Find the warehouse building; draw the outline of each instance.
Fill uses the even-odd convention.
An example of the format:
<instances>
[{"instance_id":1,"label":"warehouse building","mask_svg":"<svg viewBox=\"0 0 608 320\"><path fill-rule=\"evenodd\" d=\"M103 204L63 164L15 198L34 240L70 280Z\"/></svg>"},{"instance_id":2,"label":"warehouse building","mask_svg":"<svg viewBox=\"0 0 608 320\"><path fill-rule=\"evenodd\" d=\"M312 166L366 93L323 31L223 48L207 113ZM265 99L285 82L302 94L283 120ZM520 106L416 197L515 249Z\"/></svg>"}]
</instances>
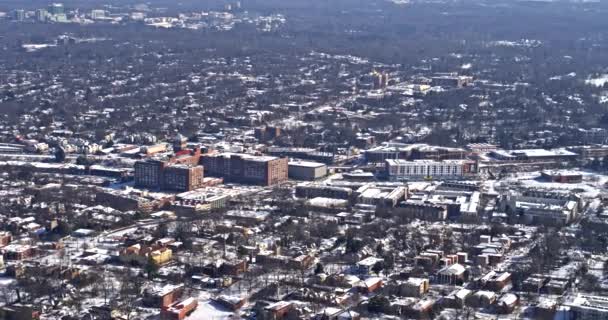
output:
<instances>
[{"instance_id":1,"label":"warehouse building","mask_svg":"<svg viewBox=\"0 0 608 320\"><path fill-rule=\"evenodd\" d=\"M290 179L299 180L315 180L323 177L327 175L327 165L322 163L306 161L290 161L288 164L288 175Z\"/></svg>"}]
</instances>

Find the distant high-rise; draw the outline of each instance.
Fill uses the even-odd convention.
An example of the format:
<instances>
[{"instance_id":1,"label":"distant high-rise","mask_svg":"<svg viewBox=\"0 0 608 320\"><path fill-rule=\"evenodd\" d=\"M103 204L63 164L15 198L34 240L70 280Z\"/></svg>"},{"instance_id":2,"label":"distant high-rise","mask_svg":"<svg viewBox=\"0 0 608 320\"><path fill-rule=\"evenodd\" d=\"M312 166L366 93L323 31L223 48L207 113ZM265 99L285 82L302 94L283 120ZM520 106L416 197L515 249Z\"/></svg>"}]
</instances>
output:
<instances>
[{"instance_id":1,"label":"distant high-rise","mask_svg":"<svg viewBox=\"0 0 608 320\"><path fill-rule=\"evenodd\" d=\"M46 9L37 9L36 12L36 20L40 22L45 22L47 19L48 13Z\"/></svg>"},{"instance_id":2,"label":"distant high-rise","mask_svg":"<svg viewBox=\"0 0 608 320\"><path fill-rule=\"evenodd\" d=\"M21 9L14 11L14 19L17 21L24 21L25 19L25 11Z\"/></svg>"},{"instance_id":3,"label":"distant high-rise","mask_svg":"<svg viewBox=\"0 0 608 320\"><path fill-rule=\"evenodd\" d=\"M389 81L389 77L388 73L384 72L382 75L382 79L381 82L382 88L386 88L388 85Z\"/></svg>"},{"instance_id":4,"label":"distant high-rise","mask_svg":"<svg viewBox=\"0 0 608 320\"><path fill-rule=\"evenodd\" d=\"M188 139L184 136L180 134L179 134L174 138L173 145L174 151L181 151L186 149Z\"/></svg>"},{"instance_id":5,"label":"distant high-rise","mask_svg":"<svg viewBox=\"0 0 608 320\"><path fill-rule=\"evenodd\" d=\"M373 71L372 74L374 81L373 85L376 90L382 89L386 89L387 85L388 87L389 78L388 74L385 72L379 73L381 72Z\"/></svg>"},{"instance_id":6,"label":"distant high-rise","mask_svg":"<svg viewBox=\"0 0 608 320\"><path fill-rule=\"evenodd\" d=\"M105 17L105 11L103 10L92 10L91 13L91 18L95 20L100 19L106 18Z\"/></svg>"},{"instance_id":7,"label":"distant high-rise","mask_svg":"<svg viewBox=\"0 0 608 320\"><path fill-rule=\"evenodd\" d=\"M54 3L50 5L48 11L51 15L61 15L65 13L64 5L61 3Z\"/></svg>"},{"instance_id":8,"label":"distant high-rise","mask_svg":"<svg viewBox=\"0 0 608 320\"><path fill-rule=\"evenodd\" d=\"M137 21L144 20L146 16L146 14L142 12L133 12L132 14L131 12L130 18Z\"/></svg>"}]
</instances>

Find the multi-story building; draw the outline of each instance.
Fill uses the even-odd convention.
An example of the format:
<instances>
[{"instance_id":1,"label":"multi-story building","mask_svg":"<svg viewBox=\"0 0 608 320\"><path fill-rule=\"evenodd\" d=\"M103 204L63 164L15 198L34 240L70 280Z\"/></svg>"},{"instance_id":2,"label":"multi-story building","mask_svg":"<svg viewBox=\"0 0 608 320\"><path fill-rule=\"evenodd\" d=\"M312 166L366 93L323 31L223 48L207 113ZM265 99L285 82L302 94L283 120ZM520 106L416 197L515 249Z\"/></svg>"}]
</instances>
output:
<instances>
[{"instance_id":1,"label":"multi-story building","mask_svg":"<svg viewBox=\"0 0 608 320\"><path fill-rule=\"evenodd\" d=\"M373 88L376 90L386 89L388 85L389 79L389 75L385 72L379 72L375 71L372 73L373 81Z\"/></svg>"},{"instance_id":2,"label":"multi-story building","mask_svg":"<svg viewBox=\"0 0 608 320\"><path fill-rule=\"evenodd\" d=\"M435 160L465 159L467 152L466 150L459 148L453 148L434 146L426 144L408 144L392 142L387 142L379 146L366 150L364 154L367 162L382 162L388 159L399 159L418 160L422 159Z\"/></svg>"},{"instance_id":3,"label":"multi-story building","mask_svg":"<svg viewBox=\"0 0 608 320\"><path fill-rule=\"evenodd\" d=\"M581 172L574 171L560 170L545 170L541 172L541 178L546 181L561 183L581 183L583 180L583 176Z\"/></svg>"},{"instance_id":4,"label":"multi-story building","mask_svg":"<svg viewBox=\"0 0 608 320\"><path fill-rule=\"evenodd\" d=\"M387 143L364 151L365 158L367 162L373 162L375 163L380 162L380 163L388 159L406 159L409 157L410 151L409 145L400 143Z\"/></svg>"},{"instance_id":5,"label":"multi-story building","mask_svg":"<svg viewBox=\"0 0 608 320\"><path fill-rule=\"evenodd\" d=\"M21 21L25 20L25 15L26 17L25 10L19 9L17 10L15 10L13 14L14 14L14 19L17 21Z\"/></svg>"},{"instance_id":6,"label":"multi-story building","mask_svg":"<svg viewBox=\"0 0 608 320\"><path fill-rule=\"evenodd\" d=\"M425 160L417 160L411 161L396 159L390 159L385 161L387 174L390 180L403 180L421 178L428 178L433 179L437 178L441 179L458 178L476 174L476 164L474 161L466 160L445 160L441 161Z\"/></svg>"},{"instance_id":7,"label":"multi-story building","mask_svg":"<svg viewBox=\"0 0 608 320\"><path fill-rule=\"evenodd\" d=\"M7 260L23 260L31 257L35 255L36 249L30 245L18 244L10 244L3 248L4 254L4 258Z\"/></svg>"},{"instance_id":8,"label":"multi-story building","mask_svg":"<svg viewBox=\"0 0 608 320\"><path fill-rule=\"evenodd\" d=\"M95 20L100 19L106 18L105 17L105 11L103 10L95 9L91 11L91 18Z\"/></svg>"},{"instance_id":9,"label":"multi-story building","mask_svg":"<svg viewBox=\"0 0 608 320\"><path fill-rule=\"evenodd\" d=\"M531 162L543 161L544 162L571 161L575 160L580 156L575 153L562 148L556 149L529 149L507 150L498 149L490 152L489 155L497 160L504 161Z\"/></svg>"},{"instance_id":10,"label":"multi-story building","mask_svg":"<svg viewBox=\"0 0 608 320\"><path fill-rule=\"evenodd\" d=\"M255 137L259 140L262 141L266 141L274 139L280 136L281 134L281 128L277 127L271 127L263 126L265 127L256 128L254 132Z\"/></svg>"},{"instance_id":11,"label":"multi-story building","mask_svg":"<svg viewBox=\"0 0 608 320\"><path fill-rule=\"evenodd\" d=\"M47 10L43 9L37 9L36 12L36 20L39 22L45 22L47 19L48 14Z\"/></svg>"},{"instance_id":12,"label":"multi-story building","mask_svg":"<svg viewBox=\"0 0 608 320\"><path fill-rule=\"evenodd\" d=\"M193 166L199 164L201 156L201 148L197 148L194 150L183 149L177 152L176 152L175 156L166 161L170 164L176 164L189 165Z\"/></svg>"},{"instance_id":13,"label":"multi-story building","mask_svg":"<svg viewBox=\"0 0 608 320\"><path fill-rule=\"evenodd\" d=\"M467 144L466 149L474 153L481 153L490 152L498 149L497 145L486 143L469 143L471 144Z\"/></svg>"},{"instance_id":14,"label":"multi-story building","mask_svg":"<svg viewBox=\"0 0 608 320\"><path fill-rule=\"evenodd\" d=\"M204 175L204 170L203 166L174 165L165 168L162 175L163 179L162 185L164 189L178 191L190 191L202 187Z\"/></svg>"},{"instance_id":15,"label":"multi-story building","mask_svg":"<svg viewBox=\"0 0 608 320\"><path fill-rule=\"evenodd\" d=\"M410 155L410 159L414 160L418 160L425 159L438 161L442 160L463 159L465 158L467 152L463 149L457 148L437 147L437 146L422 145L412 148Z\"/></svg>"},{"instance_id":16,"label":"multi-story building","mask_svg":"<svg viewBox=\"0 0 608 320\"><path fill-rule=\"evenodd\" d=\"M230 199L237 194L222 191L223 189L206 188L205 191L199 190L177 194L175 200L172 204L172 208L175 212L182 213L193 213L221 208L225 207ZM207 178L206 180L211 178Z\"/></svg>"},{"instance_id":17,"label":"multi-story building","mask_svg":"<svg viewBox=\"0 0 608 320\"><path fill-rule=\"evenodd\" d=\"M405 282L401 285L400 291L404 296L413 297L421 297L425 295L429 290L430 285L429 284L429 280L425 278L417 278L411 277Z\"/></svg>"},{"instance_id":18,"label":"multi-story building","mask_svg":"<svg viewBox=\"0 0 608 320\"><path fill-rule=\"evenodd\" d=\"M143 245L138 243L131 246L125 248L121 250L119 258L123 263L145 265L149 261L153 263L158 266L163 265L167 263L172 260L173 255L171 249L165 247L155 246L151 246Z\"/></svg>"},{"instance_id":19,"label":"multi-story building","mask_svg":"<svg viewBox=\"0 0 608 320\"><path fill-rule=\"evenodd\" d=\"M183 294L184 288L184 284L176 285L172 285L168 284L163 286L151 286L145 289L142 300L145 306L150 307L156 307L165 308L173 303Z\"/></svg>"},{"instance_id":20,"label":"multi-story building","mask_svg":"<svg viewBox=\"0 0 608 320\"><path fill-rule=\"evenodd\" d=\"M200 158L200 149L193 151L187 150L179 151L175 156L168 159L148 159L136 162L134 170L135 183L136 187L157 188L178 191L189 191L201 187L203 183L204 173L204 168L198 165Z\"/></svg>"},{"instance_id":21,"label":"multi-story building","mask_svg":"<svg viewBox=\"0 0 608 320\"><path fill-rule=\"evenodd\" d=\"M179 152L177 151L185 150L186 148L188 139L184 136L180 134L179 134L174 138L173 145L174 151Z\"/></svg>"},{"instance_id":22,"label":"multi-story building","mask_svg":"<svg viewBox=\"0 0 608 320\"><path fill-rule=\"evenodd\" d=\"M309 198L324 197L342 199L350 199L353 193L353 189L346 187L340 187L323 185L313 184L300 184L296 186L296 196L303 198Z\"/></svg>"},{"instance_id":23,"label":"multi-story building","mask_svg":"<svg viewBox=\"0 0 608 320\"><path fill-rule=\"evenodd\" d=\"M198 304L198 300L191 297L184 300L176 302L161 310L161 320L181 320L185 318L190 314L197 308Z\"/></svg>"},{"instance_id":24,"label":"multi-story building","mask_svg":"<svg viewBox=\"0 0 608 320\"><path fill-rule=\"evenodd\" d=\"M273 147L269 147L266 151L267 154L278 157L287 157L307 160L325 163L326 164L332 164L335 160L334 154L327 152L316 151L315 149L307 148L295 148Z\"/></svg>"},{"instance_id":25,"label":"multi-story building","mask_svg":"<svg viewBox=\"0 0 608 320\"><path fill-rule=\"evenodd\" d=\"M222 177L227 181L257 184L262 185L274 185L288 180L288 159L268 156L256 156L244 154L235 154L225 153L206 156L202 158L202 162L208 174Z\"/></svg>"},{"instance_id":26,"label":"multi-story building","mask_svg":"<svg viewBox=\"0 0 608 320\"><path fill-rule=\"evenodd\" d=\"M523 194L507 194L502 196L499 202L499 205L503 212L522 218L522 222L533 224L556 225L566 225L578 218L580 210L580 202L575 199L568 196L560 196L556 193L538 194L525 193Z\"/></svg>"},{"instance_id":27,"label":"multi-story building","mask_svg":"<svg viewBox=\"0 0 608 320\"><path fill-rule=\"evenodd\" d=\"M577 128L575 134L579 140L583 143L588 144L601 144L605 143L608 139L608 130L601 128L593 128L589 129Z\"/></svg>"},{"instance_id":28,"label":"multi-story building","mask_svg":"<svg viewBox=\"0 0 608 320\"><path fill-rule=\"evenodd\" d=\"M442 147L427 145L419 145L412 148L410 154L410 160L424 159L440 161L440 160L465 159L467 153L465 149L457 148Z\"/></svg>"},{"instance_id":29,"label":"multi-story building","mask_svg":"<svg viewBox=\"0 0 608 320\"><path fill-rule=\"evenodd\" d=\"M4 247L8 245L9 245L12 240L12 235L10 232L6 231L1 231L0 234L0 247Z\"/></svg>"},{"instance_id":30,"label":"multi-story building","mask_svg":"<svg viewBox=\"0 0 608 320\"><path fill-rule=\"evenodd\" d=\"M50 5L48 10L51 15L60 15L65 13L64 5L61 3L54 3Z\"/></svg>"},{"instance_id":31,"label":"multi-story building","mask_svg":"<svg viewBox=\"0 0 608 320\"><path fill-rule=\"evenodd\" d=\"M139 187L155 188L159 188L161 186L163 179L163 171L166 165L166 163L162 161L153 159L149 159L144 161L137 161L134 168L135 170L135 185Z\"/></svg>"},{"instance_id":32,"label":"multi-story building","mask_svg":"<svg viewBox=\"0 0 608 320\"><path fill-rule=\"evenodd\" d=\"M53 22L58 22L63 23L68 22L68 18L63 4L61 3L54 3L48 6L48 20L52 21Z\"/></svg>"},{"instance_id":33,"label":"multi-story building","mask_svg":"<svg viewBox=\"0 0 608 320\"><path fill-rule=\"evenodd\" d=\"M401 216L407 218L417 219L429 221L440 221L448 219L448 205L444 204L433 204L417 202L402 202L394 211L396 215Z\"/></svg>"},{"instance_id":34,"label":"multi-story building","mask_svg":"<svg viewBox=\"0 0 608 320\"><path fill-rule=\"evenodd\" d=\"M364 204L385 207L393 207L397 205L400 201L405 200L408 190L406 186L388 187L384 187L365 185L357 190L357 195L358 193L357 203Z\"/></svg>"},{"instance_id":35,"label":"multi-story building","mask_svg":"<svg viewBox=\"0 0 608 320\"><path fill-rule=\"evenodd\" d=\"M571 313L575 319L587 319L591 320L600 319L608 319L608 298L600 296L595 296L579 294L572 302L566 303L570 307Z\"/></svg>"},{"instance_id":36,"label":"multi-story building","mask_svg":"<svg viewBox=\"0 0 608 320\"><path fill-rule=\"evenodd\" d=\"M459 88L467 86L473 82L473 78L468 76L459 76L455 74L443 74L432 78L432 85L434 86L451 87L455 87Z\"/></svg>"},{"instance_id":37,"label":"multi-story building","mask_svg":"<svg viewBox=\"0 0 608 320\"><path fill-rule=\"evenodd\" d=\"M139 187L156 188L178 191L189 191L201 187L203 183L204 173L204 168L200 166L181 164L172 165L162 161L156 160L148 160L146 161L138 161L135 165L135 185Z\"/></svg>"},{"instance_id":38,"label":"multi-story building","mask_svg":"<svg viewBox=\"0 0 608 320\"><path fill-rule=\"evenodd\" d=\"M567 150L578 154L580 159L585 159L602 158L608 155L608 146L604 145L589 145L587 146L580 146L568 147Z\"/></svg>"}]
</instances>

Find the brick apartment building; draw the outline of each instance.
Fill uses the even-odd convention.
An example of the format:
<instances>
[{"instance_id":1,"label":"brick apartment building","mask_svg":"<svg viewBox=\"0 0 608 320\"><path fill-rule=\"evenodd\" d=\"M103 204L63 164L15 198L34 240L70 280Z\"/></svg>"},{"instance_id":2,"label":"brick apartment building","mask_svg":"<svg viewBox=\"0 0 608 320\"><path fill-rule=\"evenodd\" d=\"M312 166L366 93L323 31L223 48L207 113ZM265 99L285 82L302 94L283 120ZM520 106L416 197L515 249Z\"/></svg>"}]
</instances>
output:
<instances>
[{"instance_id":1,"label":"brick apartment building","mask_svg":"<svg viewBox=\"0 0 608 320\"><path fill-rule=\"evenodd\" d=\"M182 320L196 309L198 305L198 301L191 297L184 300L175 302L167 307L161 309L161 320Z\"/></svg>"},{"instance_id":2,"label":"brick apartment building","mask_svg":"<svg viewBox=\"0 0 608 320\"><path fill-rule=\"evenodd\" d=\"M136 162L134 167L135 171L135 186L140 187L178 191L189 191L203 186L204 169L199 163L201 155L200 148L193 151L185 150L177 152L174 157L167 159L148 159Z\"/></svg>"},{"instance_id":3,"label":"brick apartment building","mask_svg":"<svg viewBox=\"0 0 608 320\"><path fill-rule=\"evenodd\" d=\"M135 185L139 187L156 188L160 187L162 183L162 173L166 165L164 161L153 159L149 159L142 161L137 161L134 166L135 174L134 172L135 181Z\"/></svg>"},{"instance_id":4,"label":"brick apartment building","mask_svg":"<svg viewBox=\"0 0 608 320\"><path fill-rule=\"evenodd\" d=\"M202 157L202 162L206 170L209 175L222 177L227 181L256 184L269 186L281 183L288 180L288 159L266 156L257 156L242 154L233 154L225 153L223 154L210 155Z\"/></svg>"},{"instance_id":5,"label":"brick apartment building","mask_svg":"<svg viewBox=\"0 0 608 320\"><path fill-rule=\"evenodd\" d=\"M166 167L163 173L163 189L178 191L189 191L203 186L204 170L203 166L171 165L173 166Z\"/></svg>"}]
</instances>

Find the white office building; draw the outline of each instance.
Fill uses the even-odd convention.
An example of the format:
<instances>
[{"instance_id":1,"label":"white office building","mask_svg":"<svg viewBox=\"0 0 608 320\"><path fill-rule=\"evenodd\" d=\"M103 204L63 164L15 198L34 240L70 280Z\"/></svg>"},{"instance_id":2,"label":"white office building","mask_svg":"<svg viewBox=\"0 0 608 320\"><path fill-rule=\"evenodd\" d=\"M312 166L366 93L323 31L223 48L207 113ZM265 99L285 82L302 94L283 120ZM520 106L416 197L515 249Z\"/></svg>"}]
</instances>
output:
<instances>
[{"instance_id":1,"label":"white office building","mask_svg":"<svg viewBox=\"0 0 608 320\"><path fill-rule=\"evenodd\" d=\"M416 160L410 161L398 159L388 159L386 162L386 170L390 180L403 180L421 178L435 179L458 178L465 176L472 175L476 172L476 167L475 162L467 160L445 160L441 161L425 160Z\"/></svg>"}]
</instances>

